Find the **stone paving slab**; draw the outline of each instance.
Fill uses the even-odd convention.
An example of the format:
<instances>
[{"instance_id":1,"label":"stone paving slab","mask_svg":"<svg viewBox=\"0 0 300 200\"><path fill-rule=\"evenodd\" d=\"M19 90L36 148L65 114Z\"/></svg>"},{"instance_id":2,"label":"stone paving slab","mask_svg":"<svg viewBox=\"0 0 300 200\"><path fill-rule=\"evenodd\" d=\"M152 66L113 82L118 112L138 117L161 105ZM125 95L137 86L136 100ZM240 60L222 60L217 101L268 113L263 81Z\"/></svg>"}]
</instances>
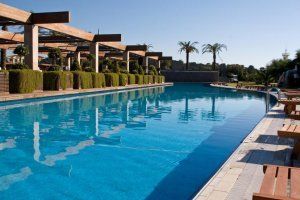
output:
<instances>
[{"instance_id":1,"label":"stone paving slab","mask_svg":"<svg viewBox=\"0 0 300 200\"><path fill-rule=\"evenodd\" d=\"M0 102L4 102L9 101L27 99L34 98L49 97L65 95L80 94L85 93L106 92L123 90L132 89L146 88L162 86L171 86L174 84L172 83L162 83L160 84L137 85L132 85L116 87L96 88L90 89L86 89L72 90L74 89L69 90L51 91L37 91L32 93L24 94L18 94L0 93Z\"/></svg>"},{"instance_id":2,"label":"stone paving slab","mask_svg":"<svg viewBox=\"0 0 300 200\"><path fill-rule=\"evenodd\" d=\"M196 200L221 200L225 199L236 200L248 200L252 199L252 195L254 192L258 192L264 175L262 169L264 164L289 165L291 152L293 143L291 140L279 138L277 136L277 130L281 128L284 123L299 123L297 122L286 119L283 110L283 106L275 106L261 121L253 130L226 162L220 169L200 191L194 198Z\"/></svg>"}]
</instances>

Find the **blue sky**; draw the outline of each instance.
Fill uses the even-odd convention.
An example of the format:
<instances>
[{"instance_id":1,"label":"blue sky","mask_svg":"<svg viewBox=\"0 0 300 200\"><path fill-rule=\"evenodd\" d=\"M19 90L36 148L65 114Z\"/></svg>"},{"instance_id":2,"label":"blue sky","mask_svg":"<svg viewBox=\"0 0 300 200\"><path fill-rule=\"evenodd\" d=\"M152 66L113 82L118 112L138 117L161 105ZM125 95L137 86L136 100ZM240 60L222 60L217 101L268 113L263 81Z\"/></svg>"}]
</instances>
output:
<instances>
[{"instance_id":1,"label":"blue sky","mask_svg":"<svg viewBox=\"0 0 300 200\"><path fill-rule=\"evenodd\" d=\"M221 54L217 61L220 63L243 64L247 66L251 64L258 68L264 66L270 61L275 58L279 58L286 48L293 57L296 50L300 48L300 28L299 24L300 14L300 0L294 0L176 0L65 0L1 0L1 2L13 6L30 11L38 12L49 11L61 11L66 10L71 11L71 25L89 31L96 33L99 27L101 33L122 33L124 44L152 43L155 51L163 51L164 55L173 56L174 59L185 59L185 55L178 53L178 41L198 41L200 49L202 44L209 43L225 43L228 47L228 51ZM211 55L195 54L191 56L191 61L206 63L212 60Z\"/></svg>"}]
</instances>

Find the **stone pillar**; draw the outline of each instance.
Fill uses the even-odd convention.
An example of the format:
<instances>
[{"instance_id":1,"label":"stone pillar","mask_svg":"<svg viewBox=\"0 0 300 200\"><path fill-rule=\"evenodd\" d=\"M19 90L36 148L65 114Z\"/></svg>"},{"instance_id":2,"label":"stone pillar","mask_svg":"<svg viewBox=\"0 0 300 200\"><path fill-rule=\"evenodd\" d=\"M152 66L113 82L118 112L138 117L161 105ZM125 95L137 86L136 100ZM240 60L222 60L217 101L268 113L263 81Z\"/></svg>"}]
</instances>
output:
<instances>
[{"instance_id":1,"label":"stone pillar","mask_svg":"<svg viewBox=\"0 0 300 200\"><path fill-rule=\"evenodd\" d=\"M71 67L71 58L69 57L67 57L67 67L69 71Z\"/></svg>"},{"instance_id":2,"label":"stone pillar","mask_svg":"<svg viewBox=\"0 0 300 200\"><path fill-rule=\"evenodd\" d=\"M161 62L162 61L158 60L158 72L160 75L161 66Z\"/></svg>"},{"instance_id":3,"label":"stone pillar","mask_svg":"<svg viewBox=\"0 0 300 200\"><path fill-rule=\"evenodd\" d=\"M129 51L125 51L123 55L123 61L127 62L126 63L126 68L129 73L129 62L130 56L129 55Z\"/></svg>"},{"instance_id":4,"label":"stone pillar","mask_svg":"<svg viewBox=\"0 0 300 200\"><path fill-rule=\"evenodd\" d=\"M99 43L95 42L92 42L90 45L90 54L93 54L95 57L96 58L92 60L92 68L94 68L96 73L100 72L99 71Z\"/></svg>"},{"instance_id":5,"label":"stone pillar","mask_svg":"<svg viewBox=\"0 0 300 200\"><path fill-rule=\"evenodd\" d=\"M75 52L74 55L74 59L78 61L79 65L82 64L80 62L81 56L80 52Z\"/></svg>"},{"instance_id":6,"label":"stone pillar","mask_svg":"<svg viewBox=\"0 0 300 200\"><path fill-rule=\"evenodd\" d=\"M148 59L148 57L146 56L144 57L143 58L143 66L147 67L145 69L145 73L148 74L148 73L149 69L148 71L149 66L148 62L149 64Z\"/></svg>"},{"instance_id":7,"label":"stone pillar","mask_svg":"<svg viewBox=\"0 0 300 200\"><path fill-rule=\"evenodd\" d=\"M24 45L28 48L29 52L29 54L25 56L25 64L28 65L29 68L35 70L39 70L38 63L38 26L34 25L24 25Z\"/></svg>"}]
</instances>

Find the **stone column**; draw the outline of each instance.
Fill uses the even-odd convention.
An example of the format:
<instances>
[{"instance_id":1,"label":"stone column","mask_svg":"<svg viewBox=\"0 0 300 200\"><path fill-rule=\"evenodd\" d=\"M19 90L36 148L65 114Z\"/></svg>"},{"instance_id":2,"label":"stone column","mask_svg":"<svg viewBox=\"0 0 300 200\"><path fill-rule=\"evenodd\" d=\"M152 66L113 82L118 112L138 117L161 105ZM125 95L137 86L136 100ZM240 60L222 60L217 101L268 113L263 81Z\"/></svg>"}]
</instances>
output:
<instances>
[{"instance_id":1,"label":"stone column","mask_svg":"<svg viewBox=\"0 0 300 200\"><path fill-rule=\"evenodd\" d=\"M71 58L69 57L67 57L67 65L69 71L71 67Z\"/></svg>"},{"instance_id":2,"label":"stone column","mask_svg":"<svg viewBox=\"0 0 300 200\"><path fill-rule=\"evenodd\" d=\"M81 61L81 53L79 52L75 52L74 55L74 59L78 61L79 65L81 64L80 59Z\"/></svg>"},{"instance_id":3,"label":"stone column","mask_svg":"<svg viewBox=\"0 0 300 200\"><path fill-rule=\"evenodd\" d=\"M38 26L34 25L24 25L24 45L28 48L29 52L29 54L25 56L25 64L28 65L29 68L35 70L39 70L38 61Z\"/></svg>"},{"instance_id":4,"label":"stone column","mask_svg":"<svg viewBox=\"0 0 300 200\"><path fill-rule=\"evenodd\" d=\"M92 68L94 68L96 73L100 72L99 71L99 43L95 42L92 42L90 45L90 54L93 54L95 57L96 58L92 60Z\"/></svg>"},{"instance_id":5,"label":"stone column","mask_svg":"<svg viewBox=\"0 0 300 200\"><path fill-rule=\"evenodd\" d=\"M158 72L160 75L161 66L161 62L162 61L158 60Z\"/></svg>"},{"instance_id":6,"label":"stone column","mask_svg":"<svg viewBox=\"0 0 300 200\"><path fill-rule=\"evenodd\" d=\"M123 55L123 61L127 62L126 63L126 67L128 72L129 72L129 62L130 56L129 55L129 51L125 51Z\"/></svg>"},{"instance_id":7,"label":"stone column","mask_svg":"<svg viewBox=\"0 0 300 200\"><path fill-rule=\"evenodd\" d=\"M148 63L148 57L146 56L144 57L143 58L143 66L147 67L146 68L145 70L146 74L147 74L149 70L148 71L149 63L148 65L149 61Z\"/></svg>"}]
</instances>

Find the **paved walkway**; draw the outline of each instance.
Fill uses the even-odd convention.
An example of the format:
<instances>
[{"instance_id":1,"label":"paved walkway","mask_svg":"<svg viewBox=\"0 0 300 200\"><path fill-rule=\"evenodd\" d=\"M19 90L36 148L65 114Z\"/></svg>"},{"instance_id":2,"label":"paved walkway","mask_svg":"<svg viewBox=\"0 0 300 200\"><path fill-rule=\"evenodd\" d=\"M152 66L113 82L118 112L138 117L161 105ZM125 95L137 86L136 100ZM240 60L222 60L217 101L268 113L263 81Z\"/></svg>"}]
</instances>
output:
<instances>
[{"instance_id":1,"label":"paved walkway","mask_svg":"<svg viewBox=\"0 0 300 200\"><path fill-rule=\"evenodd\" d=\"M119 90L136 89L141 88L145 88L161 86L171 86L174 84L172 83L160 83L162 84L158 84L138 85L132 85L116 87L96 88L92 89L88 89L72 90L74 89L69 90L51 91L37 91L32 93L24 94L18 94L0 93L0 102L15 100L27 99L34 98L49 97L53 96L68 95L84 93L104 92L114 91Z\"/></svg>"},{"instance_id":2,"label":"paved walkway","mask_svg":"<svg viewBox=\"0 0 300 200\"><path fill-rule=\"evenodd\" d=\"M283 106L275 106L255 128L232 155L223 166L199 193L195 197L196 200L221 200L226 199L235 200L252 199L253 192L258 192L263 178L263 164L289 165L291 152L292 141L285 139L277 138L277 130L281 128L284 123L296 123L297 121L286 120L283 111Z\"/></svg>"}]
</instances>

